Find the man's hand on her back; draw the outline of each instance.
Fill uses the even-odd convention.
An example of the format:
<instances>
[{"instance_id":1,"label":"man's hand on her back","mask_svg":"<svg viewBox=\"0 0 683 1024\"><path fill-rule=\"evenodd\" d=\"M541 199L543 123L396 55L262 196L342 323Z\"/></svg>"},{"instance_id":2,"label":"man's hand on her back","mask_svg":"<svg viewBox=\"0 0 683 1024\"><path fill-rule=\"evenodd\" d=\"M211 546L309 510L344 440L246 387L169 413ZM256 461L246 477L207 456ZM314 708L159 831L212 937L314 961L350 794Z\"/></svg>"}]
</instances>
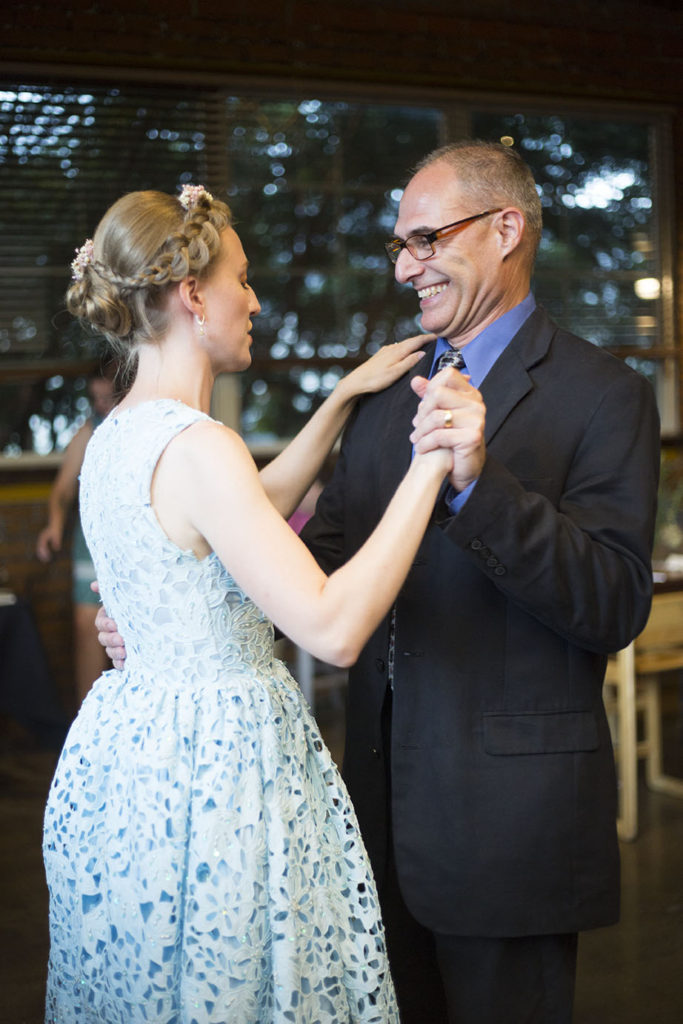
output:
<instances>
[{"instance_id":1,"label":"man's hand on her back","mask_svg":"<svg viewBox=\"0 0 683 1024\"><path fill-rule=\"evenodd\" d=\"M116 622L108 616L104 607L100 607L95 618L95 625L98 631L98 641L105 649L115 668L123 669L126 658L126 651L124 642L118 631ZM97 587L94 583L92 588L95 592L99 592Z\"/></svg>"}]
</instances>

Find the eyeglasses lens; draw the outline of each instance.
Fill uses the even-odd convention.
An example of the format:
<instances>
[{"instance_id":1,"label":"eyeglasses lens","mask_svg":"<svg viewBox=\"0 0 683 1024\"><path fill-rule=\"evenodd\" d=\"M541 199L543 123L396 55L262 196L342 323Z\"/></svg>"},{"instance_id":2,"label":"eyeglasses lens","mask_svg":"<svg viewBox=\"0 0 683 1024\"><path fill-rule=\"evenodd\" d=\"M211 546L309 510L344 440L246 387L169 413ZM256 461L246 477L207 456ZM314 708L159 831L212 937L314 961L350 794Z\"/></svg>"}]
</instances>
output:
<instances>
[{"instance_id":1,"label":"eyeglasses lens","mask_svg":"<svg viewBox=\"0 0 683 1024\"><path fill-rule=\"evenodd\" d=\"M407 239L406 245L410 253L417 259L425 259L433 255L434 251L431 244L424 235L414 235Z\"/></svg>"}]
</instances>

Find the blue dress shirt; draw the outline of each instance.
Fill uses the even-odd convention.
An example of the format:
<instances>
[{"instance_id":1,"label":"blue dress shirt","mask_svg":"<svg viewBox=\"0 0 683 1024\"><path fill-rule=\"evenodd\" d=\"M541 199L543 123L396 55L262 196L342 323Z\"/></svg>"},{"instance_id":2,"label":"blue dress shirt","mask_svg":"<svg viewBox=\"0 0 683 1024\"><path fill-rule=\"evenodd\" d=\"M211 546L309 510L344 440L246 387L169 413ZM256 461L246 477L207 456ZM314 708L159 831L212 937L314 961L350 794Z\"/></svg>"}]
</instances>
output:
<instances>
[{"instance_id":1,"label":"blue dress shirt","mask_svg":"<svg viewBox=\"0 0 683 1024\"><path fill-rule=\"evenodd\" d=\"M481 384L496 361L536 307L534 295L530 291L524 300L501 316L468 343L461 351L466 364L460 372L468 374L473 387L479 388ZM452 514L456 514L462 507L476 485L474 480L465 490L459 493L449 486L445 496L446 502ZM439 337L437 342L429 376L433 376L439 358L450 346L445 338Z\"/></svg>"}]
</instances>

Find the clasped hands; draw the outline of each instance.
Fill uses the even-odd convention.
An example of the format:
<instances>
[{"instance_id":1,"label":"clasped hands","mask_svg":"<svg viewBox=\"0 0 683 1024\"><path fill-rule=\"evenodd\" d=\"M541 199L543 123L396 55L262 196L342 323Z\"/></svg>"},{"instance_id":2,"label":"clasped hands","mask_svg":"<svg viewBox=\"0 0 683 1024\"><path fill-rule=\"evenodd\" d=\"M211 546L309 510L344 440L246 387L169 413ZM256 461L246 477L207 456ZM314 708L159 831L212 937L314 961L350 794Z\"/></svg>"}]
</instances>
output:
<instances>
[{"instance_id":1,"label":"clasped hands","mask_svg":"<svg viewBox=\"0 0 683 1024\"><path fill-rule=\"evenodd\" d=\"M417 453L425 453L438 448L451 448L453 457L453 465L448 479L455 491L462 492L479 477L485 461L486 453L484 436L486 409L480 392L470 384L468 377L450 367L438 372L433 378L415 377L411 380L411 386L421 400L413 422L414 429L409 437Z\"/></svg>"}]
</instances>

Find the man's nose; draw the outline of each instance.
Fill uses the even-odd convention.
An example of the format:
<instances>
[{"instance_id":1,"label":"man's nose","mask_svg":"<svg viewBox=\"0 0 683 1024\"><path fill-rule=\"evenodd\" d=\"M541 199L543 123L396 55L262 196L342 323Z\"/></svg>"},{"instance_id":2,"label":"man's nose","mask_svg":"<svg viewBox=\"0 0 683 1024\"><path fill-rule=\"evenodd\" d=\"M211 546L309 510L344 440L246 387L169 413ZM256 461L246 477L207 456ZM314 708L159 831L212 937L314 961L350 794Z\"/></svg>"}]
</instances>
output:
<instances>
[{"instance_id":1,"label":"man's nose","mask_svg":"<svg viewBox=\"0 0 683 1024\"><path fill-rule=\"evenodd\" d=\"M398 283L407 283L423 272L423 264L412 255L405 246L401 251L395 264L395 278Z\"/></svg>"}]
</instances>

